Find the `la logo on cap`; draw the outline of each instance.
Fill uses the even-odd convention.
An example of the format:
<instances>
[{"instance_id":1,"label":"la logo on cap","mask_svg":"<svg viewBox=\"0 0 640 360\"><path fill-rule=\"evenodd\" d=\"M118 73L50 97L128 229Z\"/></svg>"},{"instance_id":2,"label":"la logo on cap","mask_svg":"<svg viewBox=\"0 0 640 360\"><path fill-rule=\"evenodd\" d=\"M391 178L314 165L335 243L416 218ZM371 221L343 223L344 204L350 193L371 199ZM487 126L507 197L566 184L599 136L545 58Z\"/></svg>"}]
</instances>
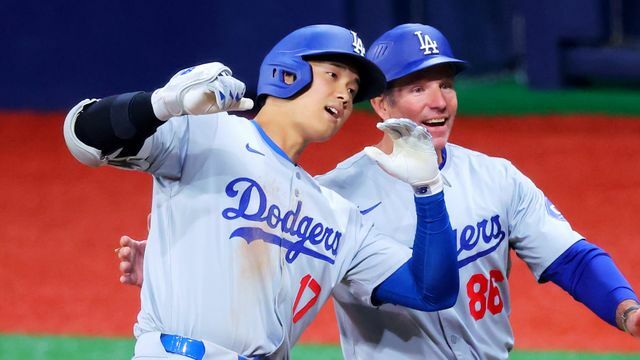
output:
<instances>
[{"instance_id":1,"label":"la logo on cap","mask_svg":"<svg viewBox=\"0 0 640 360\"><path fill-rule=\"evenodd\" d=\"M353 44L352 42L354 52L360 55L360 56L364 56L365 54L365 48L362 41L358 36L356 32L352 31L350 31L353 37Z\"/></svg>"},{"instance_id":2,"label":"la logo on cap","mask_svg":"<svg viewBox=\"0 0 640 360\"><path fill-rule=\"evenodd\" d=\"M418 37L418 38L420 42L420 50L423 50L425 55L437 54L439 53L438 46L437 42L432 40L428 35L424 34L423 36L422 31L417 31L413 33Z\"/></svg>"}]
</instances>

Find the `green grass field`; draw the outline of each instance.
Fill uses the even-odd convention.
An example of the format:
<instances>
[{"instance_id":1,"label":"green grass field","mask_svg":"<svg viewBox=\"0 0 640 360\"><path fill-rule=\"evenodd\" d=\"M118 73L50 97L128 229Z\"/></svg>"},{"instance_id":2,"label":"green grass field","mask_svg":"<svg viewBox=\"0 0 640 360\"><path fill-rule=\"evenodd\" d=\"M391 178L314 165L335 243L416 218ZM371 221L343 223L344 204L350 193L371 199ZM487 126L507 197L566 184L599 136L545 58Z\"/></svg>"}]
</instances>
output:
<instances>
[{"instance_id":1,"label":"green grass field","mask_svg":"<svg viewBox=\"0 0 640 360\"><path fill-rule=\"evenodd\" d=\"M61 359L70 360L107 360L130 359L132 355L134 340L127 338L66 337L58 336L36 336L14 335L1 335L0 340L0 359L57 360ZM511 354L510 359L517 360L556 360L565 359L598 360L613 360L638 359L638 354L606 354L555 352L542 352L516 351ZM327 345L312 345L306 344L295 346L292 355L293 359L316 360L338 360L342 359L339 346Z\"/></svg>"},{"instance_id":2,"label":"green grass field","mask_svg":"<svg viewBox=\"0 0 640 360\"><path fill-rule=\"evenodd\" d=\"M625 88L599 87L546 91L532 90L521 84L512 75L490 79L469 79L461 78L456 84L459 106L459 113L463 115L509 115L532 114L568 114L573 113L584 114L635 115L640 114L640 91L636 89Z\"/></svg>"},{"instance_id":3,"label":"green grass field","mask_svg":"<svg viewBox=\"0 0 640 360\"><path fill-rule=\"evenodd\" d=\"M527 87L512 74L488 78L467 78L462 76L456 80L456 87L458 98L458 114L463 115L486 116L509 115L548 114L581 114L640 115L640 89L605 87L598 87L547 91L533 90ZM373 111L367 101L357 104L357 109Z\"/></svg>"}]
</instances>

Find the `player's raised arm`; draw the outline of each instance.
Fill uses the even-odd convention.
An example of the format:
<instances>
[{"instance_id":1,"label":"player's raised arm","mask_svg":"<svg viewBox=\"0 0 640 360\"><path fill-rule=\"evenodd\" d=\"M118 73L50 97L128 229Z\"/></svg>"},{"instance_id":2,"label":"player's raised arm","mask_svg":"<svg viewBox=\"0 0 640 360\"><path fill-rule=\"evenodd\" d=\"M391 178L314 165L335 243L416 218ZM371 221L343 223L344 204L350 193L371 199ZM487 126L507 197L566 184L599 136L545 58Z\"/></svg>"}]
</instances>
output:
<instances>
[{"instance_id":1,"label":"player's raised arm","mask_svg":"<svg viewBox=\"0 0 640 360\"><path fill-rule=\"evenodd\" d=\"M365 152L380 164L385 171L412 186L414 190L417 215L417 225L412 257L402 266L374 290L372 303L391 303L426 311L441 310L453 306L458 295L459 281L455 238L444 201L443 184L438 167L438 158L429 134L424 128L407 119L390 119L378 124L378 128L390 135L394 143L393 152L388 155L374 147L365 148Z\"/></svg>"},{"instance_id":2,"label":"player's raised arm","mask_svg":"<svg viewBox=\"0 0 640 360\"><path fill-rule=\"evenodd\" d=\"M172 117L183 115L201 115L230 110L247 110L253 107L253 101L244 97L245 86L242 82L232 77L230 69L220 63L208 63L182 70L172 77L166 85L152 93L139 91L112 96L102 99L85 99L71 109L65 119L64 130L65 140L69 149L75 158L84 164L94 167L106 164L111 159L128 157L137 153L141 148L145 140L154 133L156 129Z\"/></svg>"}]
</instances>

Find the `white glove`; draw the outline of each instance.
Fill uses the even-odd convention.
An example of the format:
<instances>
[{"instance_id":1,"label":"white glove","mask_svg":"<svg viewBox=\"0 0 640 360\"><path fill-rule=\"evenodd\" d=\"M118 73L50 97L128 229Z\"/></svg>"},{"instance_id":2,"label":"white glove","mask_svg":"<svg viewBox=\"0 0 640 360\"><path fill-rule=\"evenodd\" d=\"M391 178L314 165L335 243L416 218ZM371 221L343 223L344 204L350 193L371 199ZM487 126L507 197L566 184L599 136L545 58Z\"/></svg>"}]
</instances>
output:
<instances>
[{"instance_id":1,"label":"white glove","mask_svg":"<svg viewBox=\"0 0 640 360\"><path fill-rule=\"evenodd\" d=\"M416 196L423 196L435 194L443 190L443 184L438 165L438 157L433 144L431 136L426 129L407 119L389 119L376 125L379 129L389 135L393 141L393 152L388 155L375 147L365 147L364 152L373 159L389 174L411 185L414 189Z\"/></svg>"},{"instance_id":2,"label":"white glove","mask_svg":"<svg viewBox=\"0 0 640 360\"><path fill-rule=\"evenodd\" d=\"M172 117L188 114L193 115L200 115L232 110L250 110L253 106L253 100L243 97L245 92L245 84L231 76L232 72L229 68L218 62L214 62L196 66L182 70L172 77L165 86L154 91L151 98L154 113L158 119L165 121Z\"/></svg>"}]
</instances>

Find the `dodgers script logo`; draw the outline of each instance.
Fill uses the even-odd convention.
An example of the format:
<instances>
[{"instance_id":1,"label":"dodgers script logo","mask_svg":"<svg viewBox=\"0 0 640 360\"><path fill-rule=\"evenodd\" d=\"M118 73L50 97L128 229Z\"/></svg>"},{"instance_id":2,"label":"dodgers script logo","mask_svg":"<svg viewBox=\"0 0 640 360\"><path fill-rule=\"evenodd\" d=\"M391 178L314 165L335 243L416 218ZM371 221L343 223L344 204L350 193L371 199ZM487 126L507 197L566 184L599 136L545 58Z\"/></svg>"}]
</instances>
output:
<instances>
[{"instance_id":1,"label":"dodgers script logo","mask_svg":"<svg viewBox=\"0 0 640 360\"><path fill-rule=\"evenodd\" d=\"M484 219L480 221L475 225L467 225L460 231L459 238L459 246L457 250L458 262L458 267L461 268L470 263L495 251L506 237L506 233L502 228L499 215L493 215L490 220ZM454 229L455 237L458 238L458 230ZM477 247L479 251L473 252ZM470 254L466 257L463 257L467 254Z\"/></svg>"},{"instance_id":2,"label":"dodgers script logo","mask_svg":"<svg viewBox=\"0 0 640 360\"><path fill-rule=\"evenodd\" d=\"M232 180L225 189L226 195L230 198L239 198L238 206L224 209L221 214L226 220L242 219L266 224L270 228L291 236L299 240L292 241L268 232L259 227L241 227L233 231L229 238L241 237L248 243L259 239L286 249L285 259L289 263L293 263L301 253L334 265L342 233L319 222L312 217L307 216L299 217L302 210L302 201L298 201L295 209L284 212L275 204L269 204L267 195L260 185L253 179L242 177Z\"/></svg>"}]
</instances>

